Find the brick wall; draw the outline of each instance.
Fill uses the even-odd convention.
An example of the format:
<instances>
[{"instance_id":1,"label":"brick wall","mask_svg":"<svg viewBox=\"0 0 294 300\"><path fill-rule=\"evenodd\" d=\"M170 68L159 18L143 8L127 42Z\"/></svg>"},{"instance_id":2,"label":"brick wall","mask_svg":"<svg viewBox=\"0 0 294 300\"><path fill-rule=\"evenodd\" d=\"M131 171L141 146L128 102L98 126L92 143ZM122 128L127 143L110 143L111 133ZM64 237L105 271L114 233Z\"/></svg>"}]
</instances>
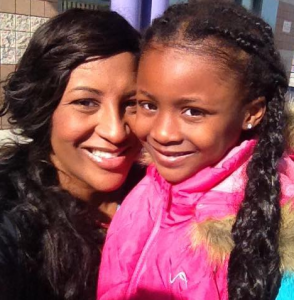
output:
<instances>
[{"instance_id":1,"label":"brick wall","mask_svg":"<svg viewBox=\"0 0 294 300\"><path fill-rule=\"evenodd\" d=\"M6 79L8 74L14 71L15 66L25 50L34 31L49 18L56 15L58 12L58 5L57 0L0 0L0 80L2 81ZM0 121L0 129L5 129L9 127L6 118L2 118ZM1 86L0 99L2 98L2 88Z\"/></svg>"}]
</instances>

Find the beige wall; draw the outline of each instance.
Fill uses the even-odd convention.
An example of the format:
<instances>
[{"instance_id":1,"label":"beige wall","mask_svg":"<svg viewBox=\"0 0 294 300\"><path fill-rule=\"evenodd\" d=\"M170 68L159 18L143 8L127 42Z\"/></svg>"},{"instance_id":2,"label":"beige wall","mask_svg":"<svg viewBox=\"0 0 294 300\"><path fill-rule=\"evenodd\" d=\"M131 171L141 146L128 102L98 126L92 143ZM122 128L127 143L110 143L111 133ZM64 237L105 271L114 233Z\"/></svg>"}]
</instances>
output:
<instances>
[{"instance_id":1,"label":"beige wall","mask_svg":"<svg viewBox=\"0 0 294 300\"><path fill-rule=\"evenodd\" d=\"M58 12L58 5L57 0L0 0L0 80L2 81L6 79L8 74L14 71L16 64L24 52L33 33L38 27L51 17L55 16ZM8 127L6 118L0 120L0 129L4 129ZM1 98L2 89L1 87L0 98Z\"/></svg>"},{"instance_id":2,"label":"beige wall","mask_svg":"<svg viewBox=\"0 0 294 300\"><path fill-rule=\"evenodd\" d=\"M280 51L281 55L287 71L288 77L290 77L291 65L294 52L294 5L283 1L280 1L279 3L276 22L275 33L275 38L277 47ZM291 23L290 32L286 32L283 29L285 22Z\"/></svg>"},{"instance_id":3,"label":"beige wall","mask_svg":"<svg viewBox=\"0 0 294 300\"><path fill-rule=\"evenodd\" d=\"M58 0L1 0L0 3L0 12L3 12L19 14L29 15L45 17L51 17L57 13L57 4Z\"/></svg>"}]
</instances>

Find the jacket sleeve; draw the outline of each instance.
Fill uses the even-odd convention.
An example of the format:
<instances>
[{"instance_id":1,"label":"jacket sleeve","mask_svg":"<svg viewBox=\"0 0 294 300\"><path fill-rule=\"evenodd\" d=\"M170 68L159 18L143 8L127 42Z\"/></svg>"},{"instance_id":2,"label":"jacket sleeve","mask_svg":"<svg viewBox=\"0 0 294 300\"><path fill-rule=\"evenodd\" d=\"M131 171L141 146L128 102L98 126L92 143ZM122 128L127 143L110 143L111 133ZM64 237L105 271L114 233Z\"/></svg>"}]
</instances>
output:
<instances>
[{"instance_id":1,"label":"jacket sleeve","mask_svg":"<svg viewBox=\"0 0 294 300\"><path fill-rule=\"evenodd\" d=\"M12 223L7 216L2 216L2 219L0 223L0 300L15 300L19 299L20 283L21 285L19 272L20 272L18 265L17 236L16 230Z\"/></svg>"}]
</instances>

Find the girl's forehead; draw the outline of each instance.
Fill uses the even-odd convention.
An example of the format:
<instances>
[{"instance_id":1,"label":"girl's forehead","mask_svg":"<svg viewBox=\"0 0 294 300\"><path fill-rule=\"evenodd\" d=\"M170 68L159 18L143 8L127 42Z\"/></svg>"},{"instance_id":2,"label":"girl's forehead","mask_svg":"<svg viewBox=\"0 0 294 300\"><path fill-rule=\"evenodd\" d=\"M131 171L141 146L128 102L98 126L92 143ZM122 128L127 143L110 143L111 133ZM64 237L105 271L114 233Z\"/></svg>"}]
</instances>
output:
<instances>
[{"instance_id":1,"label":"girl's forehead","mask_svg":"<svg viewBox=\"0 0 294 300\"><path fill-rule=\"evenodd\" d=\"M139 92L147 92L147 94L152 94L154 99L166 100L191 99L201 99L205 102L214 105L221 102L225 99L239 99L239 95L241 91L238 83L232 75L221 67L220 64L209 58L209 56L203 56L181 50L170 48L157 50L157 48L146 52L139 68L137 84Z\"/></svg>"},{"instance_id":2,"label":"girl's forehead","mask_svg":"<svg viewBox=\"0 0 294 300\"><path fill-rule=\"evenodd\" d=\"M159 74L163 74L171 77L175 75L189 72L192 74L194 73L201 76L201 70L203 74L203 78L209 71L212 80L228 81L232 78L235 79L232 72L227 72L227 67L217 58L203 52L192 52L182 48L169 47L160 45L160 46L150 48L142 55L139 66L139 79L142 73L150 73L151 76L156 76Z\"/></svg>"}]
</instances>

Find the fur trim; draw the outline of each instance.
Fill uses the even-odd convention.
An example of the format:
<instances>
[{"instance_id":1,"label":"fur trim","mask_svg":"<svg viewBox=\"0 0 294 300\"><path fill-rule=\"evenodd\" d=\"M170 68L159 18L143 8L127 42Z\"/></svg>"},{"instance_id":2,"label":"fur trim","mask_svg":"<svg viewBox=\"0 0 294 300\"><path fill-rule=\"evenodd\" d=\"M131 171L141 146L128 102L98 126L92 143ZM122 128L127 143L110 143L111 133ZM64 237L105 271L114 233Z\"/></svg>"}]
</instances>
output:
<instances>
[{"instance_id":1,"label":"fur trim","mask_svg":"<svg viewBox=\"0 0 294 300\"><path fill-rule=\"evenodd\" d=\"M199 223L195 223L192 225L191 236L191 240L192 248L194 249L203 244L207 250L210 263L218 265L223 263L225 259L227 259L234 246L234 243L231 236L232 227L235 221L235 216L229 216L220 220L209 220ZM281 259L281 268L282 272L294 272L294 211L293 202L291 200L281 208L281 224L279 242L279 251Z\"/></svg>"},{"instance_id":2,"label":"fur trim","mask_svg":"<svg viewBox=\"0 0 294 300\"><path fill-rule=\"evenodd\" d=\"M142 148L140 156L138 161L141 165L145 166L149 166L153 161L151 156L147 151L145 148Z\"/></svg>"},{"instance_id":3,"label":"fur trim","mask_svg":"<svg viewBox=\"0 0 294 300\"><path fill-rule=\"evenodd\" d=\"M281 269L284 271L294 272L294 210L293 206L292 201L282 207L281 212L282 219L280 232L279 249L281 260Z\"/></svg>"},{"instance_id":4,"label":"fur trim","mask_svg":"<svg viewBox=\"0 0 294 300\"><path fill-rule=\"evenodd\" d=\"M286 130L285 134L287 143L287 147L289 152L292 153L294 149L294 104L293 100L289 101L286 101L286 112L288 116Z\"/></svg>"},{"instance_id":5,"label":"fur trim","mask_svg":"<svg viewBox=\"0 0 294 300\"><path fill-rule=\"evenodd\" d=\"M230 216L220 220L208 220L201 223L194 223L192 229L192 248L195 249L200 245L205 245L206 249L208 249L208 255L210 263L215 264L222 264L229 255L233 248L234 244L231 235L231 230L233 225L235 221L235 216Z\"/></svg>"}]
</instances>

